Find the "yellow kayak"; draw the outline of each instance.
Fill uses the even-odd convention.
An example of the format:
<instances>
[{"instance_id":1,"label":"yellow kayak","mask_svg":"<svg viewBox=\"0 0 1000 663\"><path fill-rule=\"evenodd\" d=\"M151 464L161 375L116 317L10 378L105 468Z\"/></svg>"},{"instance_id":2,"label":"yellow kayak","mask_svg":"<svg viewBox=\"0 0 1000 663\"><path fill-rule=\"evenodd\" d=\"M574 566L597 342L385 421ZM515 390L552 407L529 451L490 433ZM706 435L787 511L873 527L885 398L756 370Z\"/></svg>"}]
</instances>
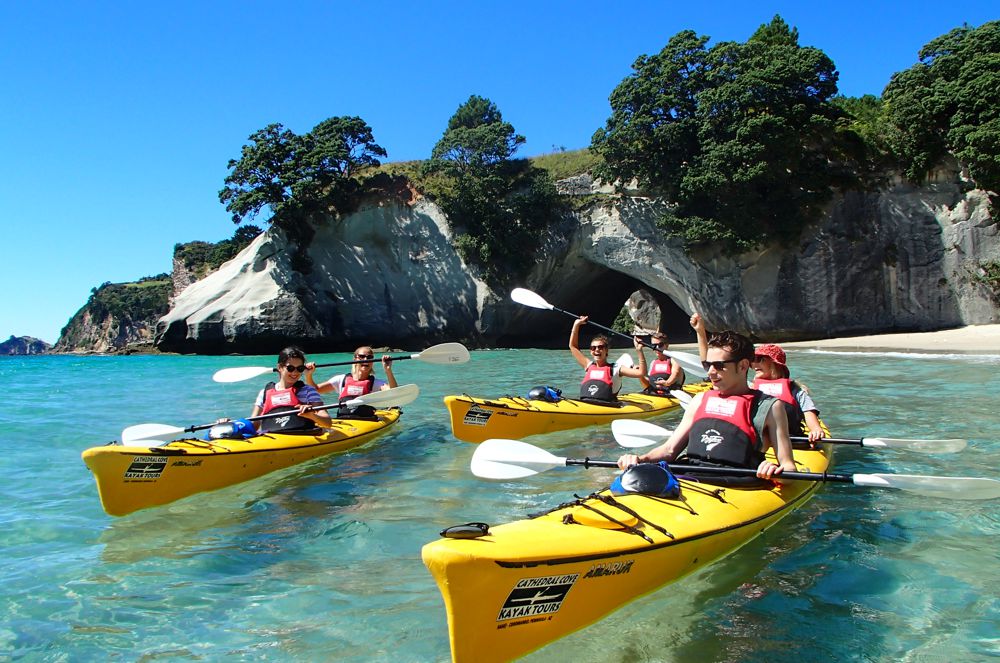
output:
<instances>
[{"instance_id":1,"label":"yellow kayak","mask_svg":"<svg viewBox=\"0 0 1000 663\"><path fill-rule=\"evenodd\" d=\"M673 499L632 494L615 497L605 490L539 516L489 528L489 533L472 539L443 538L423 546L422 557L442 593L447 614L453 661L505 661L517 658L600 619L626 603L697 570L739 548L803 504L818 490L819 482L795 480L783 485L766 484L763 488L722 487L681 478L681 497ZM824 472L830 463L830 444L814 450L795 450L795 460L801 471Z\"/></svg>"},{"instance_id":2,"label":"yellow kayak","mask_svg":"<svg viewBox=\"0 0 1000 663\"><path fill-rule=\"evenodd\" d=\"M493 438L518 439L528 436L609 423L615 419L630 418L645 418L665 414L680 408L680 401L670 396L657 396L640 393L620 395L618 404L605 405L565 398L555 402L510 396L491 399L462 395L445 396L444 401L449 413L453 435L463 441L477 443ZM687 394L695 394L708 389L709 383L697 383L682 387Z\"/></svg>"},{"instance_id":3,"label":"yellow kayak","mask_svg":"<svg viewBox=\"0 0 1000 663\"><path fill-rule=\"evenodd\" d=\"M399 409L377 410L375 420L333 419L331 427L318 434L270 433L244 439L181 439L152 446L123 446L116 443L87 449L81 455L94 475L103 508L109 515L122 516L137 510L166 504L191 495L232 485L321 456L354 448L371 440L397 421L401 413Z\"/></svg>"}]
</instances>

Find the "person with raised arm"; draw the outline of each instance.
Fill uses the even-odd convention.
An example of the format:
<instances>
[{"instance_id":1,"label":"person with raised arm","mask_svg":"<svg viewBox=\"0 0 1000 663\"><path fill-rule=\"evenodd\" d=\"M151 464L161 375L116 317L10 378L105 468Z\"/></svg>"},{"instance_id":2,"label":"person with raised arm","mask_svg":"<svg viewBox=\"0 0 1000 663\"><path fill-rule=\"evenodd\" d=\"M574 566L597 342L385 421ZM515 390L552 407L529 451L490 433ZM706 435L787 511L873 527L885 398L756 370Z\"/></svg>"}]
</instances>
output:
<instances>
[{"instance_id":1,"label":"person with raised arm","mask_svg":"<svg viewBox=\"0 0 1000 663\"><path fill-rule=\"evenodd\" d=\"M754 468L760 479L778 479L783 471L796 470L784 407L774 407L779 401L748 386L747 376L754 354L754 346L748 338L733 331L723 331L708 339L703 365L713 388L696 395L677 428L666 442L642 455L624 454L618 459L618 466L624 470L640 463L673 462L686 449L686 461L698 464ZM768 448L774 448L778 464L771 462L764 457Z\"/></svg>"},{"instance_id":2,"label":"person with raised arm","mask_svg":"<svg viewBox=\"0 0 1000 663\"><path fill-rule=\"evenodd\" d=\"M581 383L580 400L613 403L617 401L617 395L621 387L621 376L640 378L646 373L645 360L640 351L640 367L624 366L608 362L609 340L605 334L596 334L590 341L590 357L585 356L578 347L580 327L587 323L589 316L581 316L574 321L569 340L569 350L578 363L585 369L585 375ZM634 345L637 349L642 346L637 338L633 338Z\"/></svg>"}]
</instances>

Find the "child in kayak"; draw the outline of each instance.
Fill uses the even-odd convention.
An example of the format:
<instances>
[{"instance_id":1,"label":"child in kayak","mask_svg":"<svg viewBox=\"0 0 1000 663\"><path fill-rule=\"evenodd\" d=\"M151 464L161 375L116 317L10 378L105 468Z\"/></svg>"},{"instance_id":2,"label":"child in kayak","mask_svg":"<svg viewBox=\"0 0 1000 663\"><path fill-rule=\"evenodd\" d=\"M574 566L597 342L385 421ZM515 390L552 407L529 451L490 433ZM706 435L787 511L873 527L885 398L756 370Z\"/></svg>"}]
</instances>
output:
<instances>
[{"instance_id":1,"label":"child in kayak","mask_svg":"<svg viewBox=\"0 0 1000 663\"><path fill-rule=\"evenodd\" d=\"M784 402L790 430L793 435L807 431L810 443L815 442L825 437L819 418L819 411L807 390L801 385L791 379L786 360L786 355L782 348L775 344L764 344L756 347L754 359L750 366L756 371L752 387L777 398Z\"/></svg>"},{"instance_id":2,"label":"child in kayak","mask_svg":"<svg viewBox=\"0 0 1000 663\"><path fill-rule=\"evenodd\" d=\"M578 347L579 329L589 320L588 316L580 316L573 324L569 340L569 351L585 371L585 376L581 383L580 400L613 403L617 401L617 395L621 387L621 376L640 378L645 374L644 359L640 362L640 367L622 366L608 363L609 342L608 337L602 334L594 336L590 344L590 357L585 356ZM636 340L636 347L640 347Z\"/></svg>"}]
</instances>

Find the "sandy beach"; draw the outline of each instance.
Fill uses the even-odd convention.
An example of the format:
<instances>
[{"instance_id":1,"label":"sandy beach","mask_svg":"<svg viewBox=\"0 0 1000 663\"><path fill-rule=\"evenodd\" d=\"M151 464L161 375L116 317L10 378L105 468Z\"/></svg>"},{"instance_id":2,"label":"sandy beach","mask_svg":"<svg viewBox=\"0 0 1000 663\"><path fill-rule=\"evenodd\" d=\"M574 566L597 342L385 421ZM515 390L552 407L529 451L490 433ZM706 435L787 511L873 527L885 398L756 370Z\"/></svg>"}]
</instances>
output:
<instances>
[{"instance_id":1,"label":"sandy beach","mask_svg":"<svg viewBox=\"0 0 1000 663\"><path fill-rule=\"evenodd\" d=\"M918 332L883 334L778 343L784 348L806 348L826 350L886 350L928 352L958 352L1000 354L1000 324L966 326L959 328L928 332ZM677 343L670 346L679 350L697 352L697 345L692 343Z\"/></svg>"},{"instance_id":2,"label":"sandy beach","mask_svg":"<svg viewBox=\"0 0 1000 663\"><path fill-rule=\"evenodd\" d=\"M782 343L782 347L790 348L841 349L880 349L926 351L953 351L987 353L1000 353L1000 323L989 325L977 325L931 332L898 333L836 338L820 340Z\"/></svg>"}]
</instances>

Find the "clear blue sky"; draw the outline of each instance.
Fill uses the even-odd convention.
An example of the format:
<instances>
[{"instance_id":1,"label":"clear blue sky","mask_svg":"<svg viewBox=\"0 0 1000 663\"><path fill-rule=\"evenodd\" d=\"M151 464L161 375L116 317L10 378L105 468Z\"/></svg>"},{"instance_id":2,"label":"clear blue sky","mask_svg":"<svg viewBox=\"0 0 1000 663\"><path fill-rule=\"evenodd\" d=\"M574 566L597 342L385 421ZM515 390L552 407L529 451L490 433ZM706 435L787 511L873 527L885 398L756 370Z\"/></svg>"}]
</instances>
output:
<instances>
[{"instance_id":1,"label":"clear blue sky","mask_svg":"<svg viewBox=\"0 0 1000 663\"><path fill-rule=\"evenodd\" d=\"M121 282L169 271L174 243L195 240L217 241L230 236L235 228L217 197L232 159L253 131L275 121L300 134L329 116L358 115L368 123L392 162L427 158L455 109L473 93L490 98L527 141L519 156L585 147L609 114L608 94L627 75L636 56L658 52L676 32L689 28L716 41L743 40L777 13L799 30L801 44L822 48L837 65L843 95L880 94L892 73L915 64L918 50L929 40L965 22L975 26L1000 17L996 1L835 2L567 2L252 2L11 2L0 3L0 225L5 243L0 268L0 340L26 334L54 343L62 326L85 302L91 289L106 281Z\"/></svg>"}]
</instances>

